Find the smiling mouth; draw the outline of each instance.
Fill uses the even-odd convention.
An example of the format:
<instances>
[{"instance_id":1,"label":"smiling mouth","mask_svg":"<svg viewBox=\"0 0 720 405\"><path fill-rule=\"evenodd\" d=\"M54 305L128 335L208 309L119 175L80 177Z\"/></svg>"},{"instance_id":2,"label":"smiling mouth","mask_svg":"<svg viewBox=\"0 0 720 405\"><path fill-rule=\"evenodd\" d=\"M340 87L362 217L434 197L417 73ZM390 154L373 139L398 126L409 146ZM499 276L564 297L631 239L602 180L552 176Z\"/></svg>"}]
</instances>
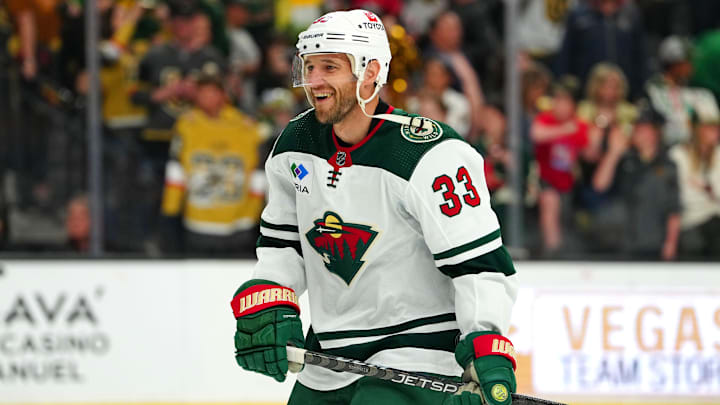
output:
<instances>
[{"instance_id":1,"label":"smiling mouth","mask_svg":"<svg viewBox=\"0 0 720 405\"><path fill-rule=\"evenodd\" d=\"M322 102L327 100L331 98L333 94L329 93L315 93L313 96L316 101L318 102Z\"/></svg>"}]
</instances>

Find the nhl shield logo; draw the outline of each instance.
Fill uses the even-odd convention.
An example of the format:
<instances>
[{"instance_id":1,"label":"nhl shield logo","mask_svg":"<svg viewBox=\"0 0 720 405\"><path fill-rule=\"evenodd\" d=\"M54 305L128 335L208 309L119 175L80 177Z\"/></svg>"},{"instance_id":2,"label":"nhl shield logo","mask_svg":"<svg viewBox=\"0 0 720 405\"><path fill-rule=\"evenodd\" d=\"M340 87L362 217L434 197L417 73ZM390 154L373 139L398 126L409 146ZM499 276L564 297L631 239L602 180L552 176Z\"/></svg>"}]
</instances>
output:
<instances>
[{"instance_id":1,"label":"nhl shield logo","mask_svg":"<svg viewBox=\"0 0 720 405\"><path fill-rule=\"evenodd\" d=\"M346 161L347 154L343 151L338 151L336 157L336 162L339 167L343 167L345 165Z\"/></svg>"},{"instance_id":2,"label":"nhl shield logo","mask_svg":"<svg viewBox=\"0 0 720 405\"><path fill-rule=\"evenodd\" d=\"M339 276L348 286L365 263L362 258L374 240L378 233L369 226L344 222L338 214L327 211L322 218L314 221L314 227L306 233L306 238L315 251L322 256L325 266L329 271Z\"/></svg>"}]
</instances>

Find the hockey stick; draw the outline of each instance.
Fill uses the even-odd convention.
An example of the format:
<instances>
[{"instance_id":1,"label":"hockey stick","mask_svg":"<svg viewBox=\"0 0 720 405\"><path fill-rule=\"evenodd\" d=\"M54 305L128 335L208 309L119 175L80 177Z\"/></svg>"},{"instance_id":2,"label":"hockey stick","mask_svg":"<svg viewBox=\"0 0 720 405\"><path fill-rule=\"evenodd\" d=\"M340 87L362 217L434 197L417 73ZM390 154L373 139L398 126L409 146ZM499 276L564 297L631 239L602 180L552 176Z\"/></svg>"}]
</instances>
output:
<instances>
[{"instance_id":1,"label":"hockey stick","mask_svg":"<svg viewBox=\"0 0 720 405\"><path fill-rule=\"evenodd\" d=\"M348 359L327 354L314 352L290 346L287 346L288 361L300 364L307 364L321 367L338 372L348 372L360 375L377 378L400 384L414 386L440 392L456 393L465 383L452 381L443 378L385 367L362 362L358 360ZM512 398L513 405L565 405L556 402L513 393Z\"/></svg>"}]
</instances>

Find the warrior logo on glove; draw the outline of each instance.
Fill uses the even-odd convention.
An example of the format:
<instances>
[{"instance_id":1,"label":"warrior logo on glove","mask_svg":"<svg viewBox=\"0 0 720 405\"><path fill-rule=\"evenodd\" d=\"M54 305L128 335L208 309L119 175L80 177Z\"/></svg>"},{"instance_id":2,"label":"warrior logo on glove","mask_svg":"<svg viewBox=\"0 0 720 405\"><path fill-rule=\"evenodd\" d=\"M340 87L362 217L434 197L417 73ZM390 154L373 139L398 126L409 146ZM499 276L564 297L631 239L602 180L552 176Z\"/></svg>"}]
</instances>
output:
<instances>
[{"instance_id":1,"label":"warrior logo on glove","mask_svg":"<svg viewBox=\"0 0 720 405\"><path fill-rule=\"evenodd\" d=\"M292 289L284 287L276 287L272 285L261 285L253 286L236 295L230 303L236 318L254 313L273 306L282 305L286 305L296 309L299 313L300 310L297 297L295 293Z\"/></svg>"}]
</instances>

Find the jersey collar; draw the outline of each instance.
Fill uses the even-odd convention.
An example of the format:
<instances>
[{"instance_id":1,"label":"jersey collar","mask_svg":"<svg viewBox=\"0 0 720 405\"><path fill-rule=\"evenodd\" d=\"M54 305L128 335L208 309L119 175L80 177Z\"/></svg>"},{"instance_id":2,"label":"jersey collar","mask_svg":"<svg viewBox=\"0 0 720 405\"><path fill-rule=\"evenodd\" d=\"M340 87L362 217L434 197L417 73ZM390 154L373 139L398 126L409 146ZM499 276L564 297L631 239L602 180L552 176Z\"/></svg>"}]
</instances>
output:
<instances>
[{"instance_id":1,"label":"jersey collar","mask_svg":"<svg viewBox=\"0 0 720 405\"><path fill-rule=\"evenodd\" d=\"M331 136L336 149L348 153L357 149L367 142L379 129L385 121L384 119L373 118L370 125L370 130L366 136L359 142L350 146L343 146L339 140L333 129L331 129ZM387 104L380 100L375 110L374 114L383 113L390 114L395 108Z\"/></svg>"},{"instance_id":2,"label":"jersey collar","mask_svg":"<svg viewBox=\"0 0 720 405\"><path fill-rule=\"evenodd\" d=\"M331 129L331 136L337 151L328 159L328 163L333 167L329 172L328 182L327 187L336 188L341 174L341 168L352 166L352 161L351 152L357 149L366 143L379 129L385 121L384 119L372 119L370 127L370 131L361 141L354 145L350 146L345 146L341 145L333 129ZM383 111L387 114L391 113L395 108L380 101L375 110L376 114Z\"/></svg>"}]
</instances>

